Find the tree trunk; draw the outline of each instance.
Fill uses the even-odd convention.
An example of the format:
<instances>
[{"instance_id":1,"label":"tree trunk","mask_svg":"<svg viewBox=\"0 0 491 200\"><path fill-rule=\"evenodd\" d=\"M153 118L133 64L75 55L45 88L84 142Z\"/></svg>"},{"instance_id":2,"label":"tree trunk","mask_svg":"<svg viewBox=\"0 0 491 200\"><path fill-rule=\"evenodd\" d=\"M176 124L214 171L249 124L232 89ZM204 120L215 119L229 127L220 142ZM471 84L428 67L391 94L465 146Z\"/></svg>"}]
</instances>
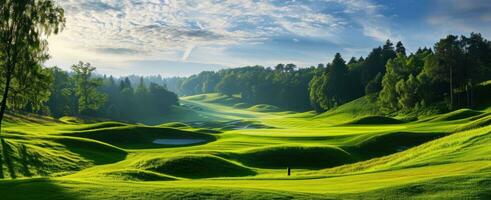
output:
<instances>
[{"instance_id":1,"label":"tree trunk","mask_svg":"<svg viewBox=\"0 0 491 200\"><path fill-rule=\"evenodd\" d=\"M4 116L6 109L6 107L7 99L10 87L11 79L11 72L10 67L7 67L7 72L6 76L7 76L6 82L3 94L1 103L0 104L0 144L0 152L1 152L5 155L6 154L5 149L5 148L3 145L3 138L1 134L2 129L2 125ZM1 155L0 157L0 178L4 179L3 168L3 163ZM6 159L4 155L3 158Z\"/></svg>"},{"instance_id":2,"label":"tree trunk","mask_svg":"<svg viewBox=\"0 0 491 200\"><path fill-rule=\"evenodd\" d=\"M11 75L10 72L7 72L7 78L5 88L3 93L2 100L0 104L0 135L1 133L2 124L4 116L6 109L7 98L9 93L11 79ZM1 134L0 136L1 138Z\"/></svg>"},{"instance_id":3,"label":"tree trunk","mask_svg":"<svg viewBox=\"0 0 491 200\"><path fill-rule=\"evenodd\" d=\"M453 110L453 77L452 66L450 66L450 89L449 87L450 91L450 110Z\"/></svg>"},{"instance_id":4,"label":"tree trunk","mask_svg":"<svg viewBox=\"0 0 491 200\"><path fill-rule=\"evenodd\" d=\"M2 156L3 152L3 146L1 144L1 140L0 142L0 179L4 179L3 168L3 160Z\"/></svg>"},{"instance_id":5,"label":"tree trunk","mask_svg":"<svg viewBox=\"0 0 491 200\"><path fill-rule=\"evenodd\" d=\"M468 83L466 86L467 101L467 107L470 108L471 108L470 91L472 87L471 85L470 87Z\"/></svg>"}]
</instances>

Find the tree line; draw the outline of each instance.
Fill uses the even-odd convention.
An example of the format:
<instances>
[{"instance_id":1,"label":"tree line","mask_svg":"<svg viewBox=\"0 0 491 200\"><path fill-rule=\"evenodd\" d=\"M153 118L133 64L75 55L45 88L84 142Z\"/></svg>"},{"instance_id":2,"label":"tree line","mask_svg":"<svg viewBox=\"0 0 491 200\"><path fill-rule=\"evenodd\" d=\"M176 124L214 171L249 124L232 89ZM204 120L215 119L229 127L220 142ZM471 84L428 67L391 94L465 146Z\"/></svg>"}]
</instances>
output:
<instances>
[{"instance_id":1,"label":"tree line","mask_svg":"<svg viewBox=\"0 0 491 200\"><path fill-rule=\"evenodd\" d=\"M228 69L224 69L217 72L207 71L191 76L183 81L179 88L180 92L184 95L190 95L216 92L231 96L235 94L240 94L241 99L245 102L251 104L269 104L293 110L305 110L309 109L308 85L314 74L314 69L308 68L298 68L293 64L280 64L272 68L267 68L260 66L252 66Z\"/></svg>"},{"instance_id":2,"label":"tree line","mask_svg":"<svg viewBox=\"0 0 491 200\"><path fill-rule=\"evenodd\" d=\"M478 84L491 79L491 43L479 34L473 33L468 37L450 35L440 40L435 44L433 49L424 48L407 55L403 44L399 41L395 47L389 40L381 47L375 48L366 58L352 59L346 64L340 54L336 54L332 62L320 73L315 76L310 84L310 95L314 109L320 111L327 110L365 95L370 95L387 111L412 110L438 104L448 110L464 107L475 107L476 94L473 90Z\"/></svg>"},{"instance_id":3,"label":"tree line","mask_svg":"<svg viewBox=\"0 0 491 200\"><path fill-rule=\"evenodd\" d=\"M216 92L231 96L238 95L245 102L252 104L269 104L293 110L314 110L318 112L323 112L368 94L373 101L377 102L387 111L409 110L439 104L440 108L450 110L462 107L472 107L476 105L476 93L472 90L480 83L491 79L491 43L476 32L467 36L458 36L450 35L441 39L431 48L420 48L416 52L408 54L402 42L393 43L389 40L383 45L373 49L366 57L351 58L347 63L339 52L330 63L306 68L299 68L293 64L279 64L273 67L251 66L221 70L216 72L207 71L185 78L172 78L175 87L172 90L181 95L191 95Z\"/></svg>"},{"instance_id":4,"label":"tree line","mask_svg":"<svg viewBox=\"0 0 491 200\"><path fill-rule=\"evenodd\" d=\"M169 109L174 105L178 105L178 98L175 93L168 91L165 85L160 85L152 82L146 83L141 76L138 84L132 84L129 77L121 78L115 78L111 76L98 76L94 74L95 68L89 63L81 62L72 66L72 73L64 71L59 68L55 67L47 69L53 78L51 86L48 88L51 95L47 100L44 113L57 117L72 115L82 115L120 120L135 121L142 118L149 118L168 113Z\"/></svg>"}]
</instances>

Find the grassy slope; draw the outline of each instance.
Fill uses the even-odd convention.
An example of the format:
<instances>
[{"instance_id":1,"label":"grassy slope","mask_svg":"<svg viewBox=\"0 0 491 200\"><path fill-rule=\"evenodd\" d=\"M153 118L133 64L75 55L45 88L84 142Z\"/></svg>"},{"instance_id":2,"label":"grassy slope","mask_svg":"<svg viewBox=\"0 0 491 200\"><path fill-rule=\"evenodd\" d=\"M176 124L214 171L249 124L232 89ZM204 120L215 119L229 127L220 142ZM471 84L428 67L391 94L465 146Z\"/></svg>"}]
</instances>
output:
<instances>
[{"instance_id":1,"label":"grassy slope","mask_svg":"<svg viewBox=\"0 0 491 200\"><path fill-rule=\"evenodd\" d=\"M399 198L411 195L421 198L481 198L489 196L491 183L491 129L489 125L490 110L477 111L462 110L442 115L436 115L420 121L408 122L378 116L378 108L366 99L362 98L321 115L308 112L304 113L270 112L269 107L263 105L252 108L268 108L268 110L257 110L240 104L237 99L211 94L188 97L182 100L188 110L176 119L182 123L170 123L153 127L112 122L89 124L65 123L53 120L18 116L9 118L6 127L6 137L17 153L15 161L16 169L24 169L22 163L22 153L17 146L26 145L28 152L43 161L47 166L27 161L28 174L21 170L16 173L22 176L47 176L52 178L36 178L0 181L0 191L5 199L42 197L48 199L99 199L104 198L153 199L157 198L176 199L184 198L247 199L277 199L371 198L383 196L390 198ZM205 138L209 143L194 146L174 147L153 145L151 140L166 138ZM286 166L293 167L293 176L286 176Z\"/></svg>"}]
</instances>

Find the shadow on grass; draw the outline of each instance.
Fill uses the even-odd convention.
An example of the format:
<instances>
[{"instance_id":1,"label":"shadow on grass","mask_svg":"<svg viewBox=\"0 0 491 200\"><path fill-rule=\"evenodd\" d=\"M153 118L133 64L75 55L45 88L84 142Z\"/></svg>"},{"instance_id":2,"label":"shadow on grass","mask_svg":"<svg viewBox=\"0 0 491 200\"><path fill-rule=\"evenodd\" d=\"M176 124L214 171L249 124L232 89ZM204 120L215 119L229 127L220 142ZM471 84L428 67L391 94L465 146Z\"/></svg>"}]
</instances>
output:
<instances>
[{"instance_id":1,"label":"shadow on grass","mask_svg":"<svg viewBox=\"0 0 491 200\"><path fill-rule=\"evenodd\" d=\"M0 140L0 144L1 144L0 148L2 151L2 156L3 160L1 164L5 164L5 166L6 166L10 176L10 178L15 179L17 176L15 172L14 167L12 156L13 149L11 145L6 142L2 137ZM3 165L0 165L0 169L4 170L3 169ZM2 171L2 173L2 178L4 175Z\"/></svg>"},{"instance_id":2,"label":"shadow on grass","mask_svg":"<svg viewBox=\"0 0 491 200\"><path fill-rule=\"evenodd\" d=\"M123 150L103 143L101 143L83 140L74 139L70 138L57 138L55 141L65 145L66 149L74 153L78 154L85 159L93 161L95 165L114 163L125 159L128 153Z\"/></svg>"},{"instance_id":3,"label":"shadow on grass","mask_svg":"<svg viewBox=\"0 0 491 200\"><path fill-rule=\"evenodd\" d=\"M47 199L45 200L72 199L80 199L76 194L68 192L66 188L52 180L44 178L40 178L36 179L10 180L0 180L1 200L21 200L25 199L32 200L30 199L42 200Z\"/></svg>"},{"instance_id":4,"label":"shadow on grass","mask_svg":"<svg viewBox=\"0 0 491 200\"><path fill-rule=\"evenodd\" d=\"M491 199L491 174L489 173L478 173L469 175L455 176L440 178L419 182L384 188L362 193L342 195L339 197L350 199L378 199L382 197L385 199L405 199L409 197L416 199Z\"/></svg>"},{"instance_id":5,"label":"shadow on grass","mask_svg":"<svg viewBox=\"0 0 491 200\"><path fill-rule=\"evenodd\" d=\"M384 156L403 151L408 149L422 144L448 135L444 133L434 133L430 132L426 133L406 132L393 132L391 133L377 135L366 140L357 145L353 146L345 147L346 150L355 155L361 160L367 160L373 158Z\"/></svg>"},{"instance_id":6,"label":"shadow on grass","mask_svg":"<svg viewBox=\"0 0 491 200\"><path fill-rule=\"evenodd\" d=\"M179 147L205 144L216 140L215 136L209 134L187 131L177 129L157 127L137 126L126 126L124 127L118 127L75 132L65 133L65 136L86 138L99 141L116 146L121 148L130 149L164 148L167 147L176 147L176 145L162 145L153 143L154 140L159 139L202 139L204 142L187 145L178 145Z\"/></svg>"}]
</instances>

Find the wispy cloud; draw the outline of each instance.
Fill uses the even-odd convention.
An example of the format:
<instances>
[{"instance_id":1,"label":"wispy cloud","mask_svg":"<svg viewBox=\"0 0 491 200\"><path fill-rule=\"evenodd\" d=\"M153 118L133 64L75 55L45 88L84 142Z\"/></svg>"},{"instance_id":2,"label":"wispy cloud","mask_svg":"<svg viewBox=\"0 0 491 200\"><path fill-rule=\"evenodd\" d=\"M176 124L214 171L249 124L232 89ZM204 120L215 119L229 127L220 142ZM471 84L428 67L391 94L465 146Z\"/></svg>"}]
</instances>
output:
<instances>
[{"instance_id":1,"label":"wispy cloud","mask_svg":"<svg viewBox=\"0 0 491 200\"><path fill-rule=\"evenodd\" d=\"M219 52L199 52L214 55L218 53L227 53L223 48L239 45L263 44L277 37L289 37L291 41L297 41L301 38L311 38L337 44L349 42L347 36L357 31L369 37L379 41L395 37L390 28L387 18L380 14L380 6L368 0L311 0L305 1L291 0L148 0L65 0L58 3L66 9L68 25L64 32L52 39L51 48L55 59L65 54L71 50L84 53L72 53L73 57L81 55L96 60L107 60L124 62L131 59L161 59L185 62L189 60L196 62L203 62L199 59L207 55L191 56L196 48L220 49ZM223 58L227 55L222 55L220 60L226 62L221 64L246 64L237 62L229 62L235 58ZM234 60L247 60L246 57Z\"/></svg>"},{"instance_id":2,"label":"wispy cloud","mask_svg":"<svg viewBox=\"0 0 491 200\"><path fill-rule=\"evenodd\" d=\"M194 47L194 45L191 45L187 47L184 52L182 57L182 61L187 61L189 57L190 56L192 51L193 51Z\"/></svg>"},{"instance_id":3,"label":"wispy cloud","mask_svg":"<svg viewBox=\"0 0 491 200\"><path fill-rule=\"evenodd\" d=\"M488 37L491 36L491 19L491 2L488 0L435 0L434 5L435 9L433 13L427 17L427 22L431 25L436 27L448 34L457 34L469 32L481 32Z\"/></svg>"}]
</instances>

